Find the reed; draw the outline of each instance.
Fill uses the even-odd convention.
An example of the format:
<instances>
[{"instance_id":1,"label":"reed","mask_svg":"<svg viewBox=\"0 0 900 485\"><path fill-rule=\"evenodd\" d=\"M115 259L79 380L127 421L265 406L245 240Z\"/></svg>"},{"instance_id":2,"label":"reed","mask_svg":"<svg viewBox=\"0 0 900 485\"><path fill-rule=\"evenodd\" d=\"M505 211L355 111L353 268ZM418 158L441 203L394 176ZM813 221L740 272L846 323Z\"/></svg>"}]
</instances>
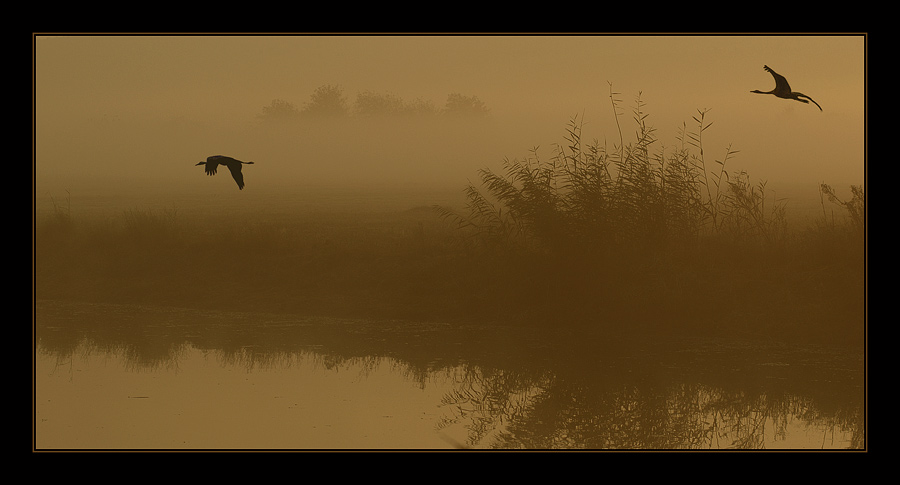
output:
<instances>
[{"instance_id":1,"label":"reed","mask_svg":"<svg viewBox=\"0 0 900 485\"><path fill-rule=\"evenodd\" d=\"M850 188L852 195L851 199L847 201L843 200L836 195L834 190L829 184L821 183L819 187L820 198L823 211L823 221L825 225L834 228L837 226L833 210L829 213L825 203L826 198L832 204L844 209L850 221L850 228L855 232L862 234L865 230L865 193L863 187L852 185Z\"/></svg>"},{"instance_id":2,"label":"reed","mask_svg":"<svg viewBox=\"0 0 900 485\"><path fill-rule=\"evenodd\" d=\"M163 209L160 211L136 209L130 209L123 212L123 229L126 234L130 236L141 240L148 241L157 240L165 238L173 233L178 229L177 218L177 209L173 207L172 209Z\"/></svg>"},{"instance_id":3,"label":"reed","mask_svg":"<svg viewBox=\"0 0 900 485\"><path fill-rule=\"evenodd\" d=\"M723 160L715 160L715 169L707 169L701 135L712 125L702 110L693 118L697 125L694 131L683 130L678 137L681 147L668 153L652 148L657 141L655 129L648 124L645 105L638 95L632 116L637 127L635 141L609 148L596 141L586 144L582 139L582 119L573 116L566 127L563 144L558 144L549 160L543 161L535 148L525 159L503 160L501 174L486 168L479 172L481 188L471 184L465 189L468 203L463 214L444 207L438 207L440 215L462 229L478 244L489 244L497 241L550 251L571 246L652 244L656 246L693 242L705 231L716 233L733 232L751 223L757 231L769 232L778 210L765 212L765 183L749 188L746 173L730 178L726 163L739 152L728 147ZM617 125L621 137L620 108L615 93L610 93ZM694 147L700 154L693 153L686 144Z\"/></svg>"},{"instance_id":4,"label":"reed","mask_svg":"<svg viewBox=\"0 0 900 485\"><path fill-rule=\"evenodd\" d=\"M799 237L787 227L786 202L769 191L765 181L754 183L746 172L730 170L729 163L739 152L729 145L721 158L709 159L702 135L712 126L708 110L698 110L691 127L683 123L674 148L661 148L639 93L632 109L635 139L625 144L622 132L623 111L619 94L609 91L620 142L612 147L583 141L583 119L574 116L565 127L564 143L556 144L550 157L544 161L535 147L525 159L503 159L500 171L479 170L480 185L470 183L465 189L467 202L462 211L438 206L439 215L459 231L461 245L482 255L482 270L495 272L491 294L512 320L532 319L542 322L583 321L595 325L631 327L646 324L682 330L693 327L739 330L761 333L780 324L803 326L822 315L811 307L822 301L793 274L811 275L826 263L807 248L819 241L807 233L802 244L794 243ZM835 327L853 328L862 315L859 297L852 288L833 286L830 298L846 303ZM853 227L863 228L864 200L861 189L854 189L854 198L844 203L823 183L822 196L848 212ZM853 265L852 249L842 254L855 282L863 267ZM795 302L782 295L801 296Z\"/></svg>"},{"instance_id":5,"label":"reed","mask_svg":"<svg viewBox=\"0 0 900 485\"><path fill-rule=\"evenodd\" d=\"M720 158L708 155L703 136L712 125L708 111L698 111L690 125L683 123L673 147L661 147L639 95L631 111L636 138L611 145L585 141L583 117L573 116L566 125L561 141L546 155L536 147L521 159L504 159L499 169L484 168L465 189L465 206L460 210L447 207L383 214L296 214L265 219L252 210L242 216L184 221L176 210L131 210L94 222L70 206L53 201L53 212L35 221L35 296L41 299L63 299L353 317L455 320L600 328L611 333L651 329L658 332L749 333L773 337L828 337L844 343L863 333L865 313L865 199L862 187L853 187L849 201L822 183L822 219L814 228L791 230L785 217L785 201L774 197L767 186L728 166L738 152L729 146ZM625 112L611 87L610 98L619 134Z\"/></svg>"},{"instance_id":6,"label":"reed","mask_svg":"<svg viewBox=\"0 0 900 485\"><path fill-rule=\"evenodd\" d=\"M36 233L52 238L58 238L68 234L73 230L74 222L71 210L71 194L67 193L66 201L64 205L51 196L50 199L52 207L52 212L39 220L35 219L36 225Z\"/></svg>"}]
</instances>

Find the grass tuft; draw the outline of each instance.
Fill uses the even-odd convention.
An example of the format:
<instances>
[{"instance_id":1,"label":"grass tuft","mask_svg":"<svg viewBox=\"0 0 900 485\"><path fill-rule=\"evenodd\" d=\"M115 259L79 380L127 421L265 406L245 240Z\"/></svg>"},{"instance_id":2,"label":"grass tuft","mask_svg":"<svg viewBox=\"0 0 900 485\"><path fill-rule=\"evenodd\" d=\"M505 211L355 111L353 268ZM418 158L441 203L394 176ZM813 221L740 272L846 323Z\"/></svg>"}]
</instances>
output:
<instances>
[{"instance_id":1,"label":"grass tuft","mask_svg":"<svg viewBox=\"0 0 900 485\"><path fill-rule=\"evenodd\" d=\"M621 120L626 110L609 86L619 143L612 145L583 139L584 117L574 116L565 126L561 142L552 146L548 157L536 146L524 158L504 159L498 169L480 169L477 181L464 187L465 203L461 210L448 207L383 214L320 215L298 214L268 219L255 214L240 222L182 220L175 210L127 210L114 219L95 221L73 216L70 198L65 205L53 201L53 211L35 222L35 293L38 298L356 317L478 321L565 327L587 326L614 335L635 331L671 334L734 335L860 343L865 325L865 199L862 187L851 187L852 197L845 201L828 184L821 184L822 219L810 228L788 227L784 201L775 197L766 184L728 166L738 152L728 145L720 159L705 154L704 135L712 125L708 110L699 110L677 133L674 147L661 147L639 94L631 111L635 139L625 144Z\"/></svg>"},{"instance_id":2,"label":"grass tuft","mask_svg":"<svg viewBox=\"0 0 900 485\"><path fill-rule=\"evenodd\" d=\"M825 225L857 241L837 249L833 238L809 230L791 231L786 218L786 201L769 192L765 181L753 183L748 173L731 171L727 165L739 152L728 145L722 158L708 162L702 135L713 125L705 109L693 116L693 128L683 124L674 150L661 149L639 94L632 110L636 138L625 145L620 120L624 112L618 94L609 88L620 144L609 149L598 142L585 143L582 138L583 119L574 116L567 125L563 139L548 160L542 160L536 147L525 159L503 160L502 171L480 170L480 187L470 183L465 190L467 205L461 213L442 206L437 211L459 231L463 245L487 255L483 270L493 272L497 307L512 320L533 319L544 324L586 323L611 329L638 328L675 331L734 332L773 336L774 331L793 337L862 335L864 311L862 244L865 204L862 189L854 186L852 200L844 202L824 183L821 187L822 198L848 213L850 223L843 229L833 218ZM829 267L837 283L826 289L808 282ZM818 256L840 254L841 266ZM837 282L859 282L859 288ZM818 244L831 249L810 249Z\"/></svg>"}]
</instances>

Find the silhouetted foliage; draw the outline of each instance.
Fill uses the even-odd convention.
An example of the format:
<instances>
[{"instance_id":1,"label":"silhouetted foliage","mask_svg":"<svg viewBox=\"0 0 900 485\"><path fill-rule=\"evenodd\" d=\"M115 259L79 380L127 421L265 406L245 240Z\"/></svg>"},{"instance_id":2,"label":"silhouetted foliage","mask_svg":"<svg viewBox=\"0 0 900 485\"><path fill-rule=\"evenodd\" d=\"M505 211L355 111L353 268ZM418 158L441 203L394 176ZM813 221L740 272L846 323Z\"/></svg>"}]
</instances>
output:
<instances>
[{"instance_id":1,"label":"silhouetted foliage","mask_svg":"<svg viewBox=\"0 0 900 485\"><path fill-rule=\"evenodd\" d=\"M401 114L404 110L404 105L403 101L399 96L391 94L379 94L368 91L358 94L355 103L354 110L357 115L367 116L394 115Z\"/></svg>"},{"instance_id":2,"label":"silhouetted foliage","mask_svg":"<svg viewBox=\"0 0 900 485\"><path fill-rule=\"evenodd\" d=\"M342 117L348 115L349 111L346 99L344 96L343 89L338 85L324 85L317 88L310 97L310 101L304 105L301 112L304 116L321 117Z\"/></svg>"},{"instance_id":3,"label":"silhouetted foliage","mask_svg":"<svg viewBox=\"0 0 900 485\"><path fill-rule=\"evenodd\" d=\"M764 324L757 331L783 325L796 331L829 335L861 333L864 312L862 234L838 239L829 234L810 234L797 245L786 223L785 202L771 197L764 181L754 185L746 172L728 172L727 163L737 152L728 146L724 157L709 164L703 148L702 133L711 126L702 110L694 118L696 130L680 134L680 148L651 150L656 138L639 97L634 110L636 142L611 147L582 143L580 119L570 121L565 140L547 161L540 158L536 148L528 158L503 161L502 171L480 169L480 185L466 186L467 206L462 213L438 206L439 213L461 230L463 244L484 258L485 271L493 272L491 300L504 301L516 319L588 321L667 321L682 330L704 321L722 330L723 320L753 315ZM854 189L854 199L844 203L825 188L822 193L849 212L852 227L858 227L864 208L862 189ZM802 283L823 267L835 272L827 301L816 302L825 290ZM620 115L615 93L610 93L617 122ZM755 308L747 308L748 302L766 302Z\"/></svg>"},{"instance_id":4,"label":"silhouetted foliage","mask_svg":"<svg viewBox=\"0 0 900 485\"><path fill-rule=\"evenodd\" d=\"M443 112L445 115L456 116L486 116L489 111L485 103L475 96L468 96L457 93L453 93L448 96Z\"/></svg>"},{"instance_id":5,"label":"silhouetted foliage","mask_svg":"<svg viewBox=\"0 0 900 485\"><path fill-rule=\"evenodd\" d=\"M262 108L262 114L257 117L266 122L278 122L293 121L303 117L313 118L320 117L341 117L352 115L363 117L390 116L427 116L446 115L454 117L485 117L489 112L487 105L475 96L467 96L456 93L449 95L443 109L438 109L432 101L419 98L406 102L401 96L390 93L377 93L370 91L359 92L351 106L344 96L343 89L337 85L322 85L311 94L309 101L299 111L292 103L279 99L273 100L271 104Z\"/></svg>"},{"instance_id":6,"label":"silhouetted foliage","mask_svg":"<svg viewBox=\"0 0 900 485\"><path fill-rule=\"evenodd\" d=\"M865 305L864 228L864 191L857 187L848 201L823 188L823 202L832 201L846 215L826 215L826 226L804 231L787 231L783 202L772 198L764 183L753 183L745 173L729 171L727 163L736 151L727 147L723 159L710 161L702 148L702 133L711 126L702 111L695 117L696 127L680 135L681 146L659 148L641 103L635 107L636 142L611 146L582 141L581 119L573 119L566 128L565 140L543 159L536 148L528 158L505 160L502 170L482 169L479 181L466 188L468 208L442 210L457 226L443 225L436 212L416 213L417 221L398 218L381 226L367 224L366 216L322 222L298 213L296 222L258 219L245 226L179 224L173 212L155 216L125 212L122 225L110 220L95 227L73 216L66 205L54 204L53 212L36 222L36 292L48 298L158 299L162 304L196 304L199 300L191 288L209 284L223 289L206 295L200 304L247 310L254 306L285 312L448 319L458 318L552 325L591 325L609 332L640 330L645 325L681 332L751 332L769 336L852 338L861 334Z\"/></svg>"},{"instance_id":7,"label":"silhouetted foliage","mask_svg":"<svg viewBox=\"0 0 900 485\"><path fill-rule=\"evenodd\" d=\"M292 103L279 99L274 99L269 106L262 107L262 114L257 117L266 122L289 122L299 120L301 113Z\"/></svg>"},{"instance_id":8,"label":"silhouetted foliage","mask_svg":"<svg viewBox=\"0 0 900 485\"><path fill-rule=\"evenodd\" d=\"M403 110L404 114L413 115L435 115L439 113L433 102L418 98L410 102L405 102Z\"/></svg>"},{"instance_id":9,"label":"silhouetted foliage","mask_svg":"<svg viewBox=\"0 0 900 485\"><path fill-rule=\"evenodd\" d=\"M670 245L696 244L703 234L728 235L734 241L751 239L774 243L784 238L784 205L776 201L767 205L764 181L753 187L746 172L729 175L725 165L737 152L729 146L722 160L715 160L715 170L708 170L702 146L702 134L711 124L706 121L704 110L693 118L697 123L696 131L683 134L679 138L697 147L700 153L696 155L683 145L667 155L652 152L650 148L656 141L655 130L647 124L642 102L638 96L633 116L638 126L636 142L608 149L596 142L584 146L581 135L583 122L573 117L566 130L565 145L556 145L555 154L547 161L541 160L536 150L526 159L504 160L502 174L487 169L479 171L484 192L473 185L467 188L469 214L460 216L448 211L442 211L461 227L473 228L481 238L501 238L503 242L550 251L566 252L576 245L583 248L601 245L643 245L660 248ZM613 106L618 118L618 106L613 98Z\"/></svg>"},{"instance_id":10,"label":"silhouetted foliage","mask_svg":"<svg viewBox=\"0 0 900 485\"><path fill-rule=\"evenodd\" d=\"M820 186L820 194L822 198L823 211L825 223L835 226L833 212L830 217L825 207L824 199L845 209L850 218L851 223L854 230L861 233L865 230L865 195L863 187L852 185L851 188L852 198L848 201L844 201L837 196L832 187L827 184L822 183Z\"/></svg>"},{"instance_id":11,"label":"silhouetted foliage","mask_svg":"<svg viewBox=\"0 0 900 485\"><path fill-rule=\"evenodd\" d=\"M435 115L437 111L432 103L428 101L417 99L411 102L406 102L399 96L392 94L381 94L368 91L358 94L354 106L354 113L361 116L391 116L414 115Z\"/></svg>"},{"instance_id":12,"label":"silhouetted foliage","mask_svg":"<svg viewBox=\"0 0 900 485\"><path fill-rule=\"evenodd\" d=\"M62 241L72 232L75 226L71 211L71 195L68 193L65 206L57 202L55 198L51 197L51 201L53 208L52 214L44 220L40 221L36 228L36 233L41 236L52 240L54 239Z\"/></svg>"}]
</instances>

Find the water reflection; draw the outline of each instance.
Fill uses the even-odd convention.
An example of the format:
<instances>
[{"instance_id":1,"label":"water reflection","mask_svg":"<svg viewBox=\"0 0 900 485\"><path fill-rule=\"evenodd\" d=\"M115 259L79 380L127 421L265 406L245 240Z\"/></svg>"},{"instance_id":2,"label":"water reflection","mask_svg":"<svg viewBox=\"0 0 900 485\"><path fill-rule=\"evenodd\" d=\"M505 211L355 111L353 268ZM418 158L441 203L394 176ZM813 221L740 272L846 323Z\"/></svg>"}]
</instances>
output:
<instances>
[{"instance_id":1,"label":"water reflection","mask_svg":"<svg viewBox=\"0 0 900 485\"><path fill-rule=\"evenodd\" d=\"M487 442L490 447L505 449L720 449L724 448L757 449L862 448L864 435L860 431L862 419L857 410L828 413L819 408L813 399L783 393L778 395L754 394L713 388L700 384L680 384L661 388L633 386L599 391L595 388L558 382L549 377L538 382L519 383L507 388L510 376L495 376L471 386L453 390L443 401L455 411L455 417L442 422L442 426L459 422L468 422L470 431L469 446Z\"/></svg>"},{"instance_id":2,"label":"water reflection","mask_svg":"<svg viewBox=\"0 0 900 485\"><path fill-rule=\"evenodd\" d=\"M36 447L41 448L353 448L652 449L865 448L865 429L862 355L854 352L718 341L688 342L606 342L602 339L555 337L506 328L319 319L127 306L38 302L36 306Z\"/></svg>"}]
</instances>

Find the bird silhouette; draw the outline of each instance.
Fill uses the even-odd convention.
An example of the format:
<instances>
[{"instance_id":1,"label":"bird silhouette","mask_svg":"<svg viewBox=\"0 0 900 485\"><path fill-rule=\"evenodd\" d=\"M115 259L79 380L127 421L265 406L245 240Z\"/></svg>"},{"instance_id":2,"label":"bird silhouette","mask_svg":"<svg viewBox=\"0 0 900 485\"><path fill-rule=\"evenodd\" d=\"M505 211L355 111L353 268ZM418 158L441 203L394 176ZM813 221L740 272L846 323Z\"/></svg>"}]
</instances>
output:
<instances>
[{"instance_id":1,"label":"bird silhouette","mask_svg":"<svg viewBox=\"0 0 900 485\"><path fill-rule=\"evenodd\" d=\"M792 91L789 84L785 78L766 65L763 68L772 75L776 83L775 88L771 91L764 92L759 90L754 90L750 93L768 94L772 94L780 98L796 100L807 104L811 101L822 111L821 106L810 97L802 93Z\"/></svg>"},{"instance_id":2,"label":"bird silhouette","mask_svg":"<svg viewBox=\"0 0 900 485\"><path fill-rule=\"evenodd\" d=\"M225 165L230 171L240 190L244 188L244 181L242 173L242 164L254 164L254 162L244 162L230 157L219 155L215 155L207 158L206 162L201 162L195 165L205 165L205 171L207 175L211 176L217 173L218 165Z\"/></svg>"}]
</instances>

